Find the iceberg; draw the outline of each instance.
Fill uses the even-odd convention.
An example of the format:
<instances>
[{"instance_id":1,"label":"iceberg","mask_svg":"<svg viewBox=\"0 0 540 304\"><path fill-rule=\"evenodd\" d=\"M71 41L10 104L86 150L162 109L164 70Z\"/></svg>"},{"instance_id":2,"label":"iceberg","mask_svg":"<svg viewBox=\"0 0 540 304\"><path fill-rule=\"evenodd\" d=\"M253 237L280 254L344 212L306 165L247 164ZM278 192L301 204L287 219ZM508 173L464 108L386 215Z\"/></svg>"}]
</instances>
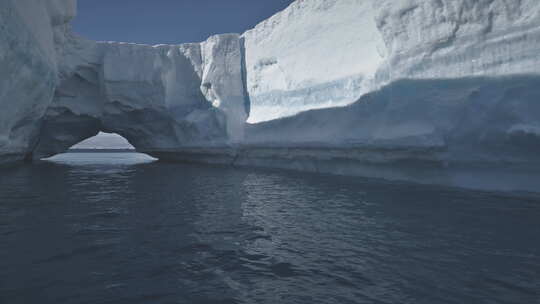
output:
<instances>
[{"instance_id":1,"label":"iceberg","mask_svg":"<svg viewBox=\"0 0 540 304\"><path fill-rule=\"evenodd\" d=\"M244 33L215 35L200 43L155 46L117 42L90 41L74 34L69 23L76 14L76 0L6 0L0 9L0 101L5 110L0 113L0 163L44 158L65 151L70 147L101 132L121 134L138 150L162 159L279 168L491 189L538 191L539 162L540 132L540 88L540 2L533 0L508 1L502 0L296 0L287 8Z\"/></svg>"},{"instance_id":2,"label":"iceberg","mask_svg":"<svg viewBox=\"0 0 540 304\"><path fill-rule=\"evenodd\" d=\"M75 9L74 2L55 0L51 1L7 0L2 2L0 9L0 102L2 106L0 113L0 164L23 159L36 143L39 131L39 123L51 101L57 84L58 64L56 56L54 38L59 31L75 16Z\"/></svg>"}]
</instances>

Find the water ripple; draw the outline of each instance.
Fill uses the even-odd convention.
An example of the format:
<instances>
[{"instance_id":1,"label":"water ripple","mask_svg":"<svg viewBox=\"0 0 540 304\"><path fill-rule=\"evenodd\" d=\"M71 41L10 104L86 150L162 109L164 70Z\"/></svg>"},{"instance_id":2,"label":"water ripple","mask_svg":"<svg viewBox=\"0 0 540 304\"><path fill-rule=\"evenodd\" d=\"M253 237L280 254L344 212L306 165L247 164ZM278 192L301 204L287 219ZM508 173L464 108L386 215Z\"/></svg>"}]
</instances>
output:
<instances>
[{"instance_id":1,"label":"water ripple","mask_svg":"<svg viewBox=\"0 0 540 304\"><path fill-rule=\"evenodd\" d=\"M0 184L0 303L310 303L540 303L540 224L540 199L436 187L414 186L353 178L204 166L156 163L140 154L104 154L65 154L45 163L3 170Z\"/></svg>"}]
</instances>

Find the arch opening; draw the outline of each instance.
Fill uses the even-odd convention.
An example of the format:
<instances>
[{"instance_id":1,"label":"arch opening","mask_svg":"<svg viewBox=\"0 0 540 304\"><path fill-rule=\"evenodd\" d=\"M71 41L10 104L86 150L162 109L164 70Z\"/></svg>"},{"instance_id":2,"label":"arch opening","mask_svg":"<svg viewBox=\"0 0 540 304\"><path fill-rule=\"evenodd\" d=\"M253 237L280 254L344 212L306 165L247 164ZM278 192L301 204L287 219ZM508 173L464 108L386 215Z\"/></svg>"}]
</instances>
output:
<instances>
[{"instance_id":1,"label":"arch opening","mask_svg":"<svg viewBox=\"0 0 540 304\"><path fill-rule=\"evenodd\" d=\"M96 135L90 136L80 140L79 142L58 153L40 158L44 161L64 164L77 165L118 164L129 165L141 164L156 161L157 159L145 153L138 152L134 146L124 137L118 133L99 131Z\"/></svg>"}]
</instances>

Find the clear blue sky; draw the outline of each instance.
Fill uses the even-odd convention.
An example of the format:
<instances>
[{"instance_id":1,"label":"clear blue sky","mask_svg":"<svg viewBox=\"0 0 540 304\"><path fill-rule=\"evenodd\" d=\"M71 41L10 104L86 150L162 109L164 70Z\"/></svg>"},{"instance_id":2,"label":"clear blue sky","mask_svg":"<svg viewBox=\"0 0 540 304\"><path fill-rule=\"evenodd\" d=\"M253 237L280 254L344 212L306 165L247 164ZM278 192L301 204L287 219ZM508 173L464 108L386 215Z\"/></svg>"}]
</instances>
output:
<instances>
[{"instance_id":1,"label":"clear blue sky","mask_svg":"<svg viewBox=\"0 0 540 304\"><path fill-rule=\"evenodd\" d=\"M74 28L76 32L89 39L98 40L131 42L153 44L174 44L188 42L199 42L214 34L235 32L241 33L288 6L294 0L78 0L78 16L74 21Z\"/></svg>"}]
</instances>

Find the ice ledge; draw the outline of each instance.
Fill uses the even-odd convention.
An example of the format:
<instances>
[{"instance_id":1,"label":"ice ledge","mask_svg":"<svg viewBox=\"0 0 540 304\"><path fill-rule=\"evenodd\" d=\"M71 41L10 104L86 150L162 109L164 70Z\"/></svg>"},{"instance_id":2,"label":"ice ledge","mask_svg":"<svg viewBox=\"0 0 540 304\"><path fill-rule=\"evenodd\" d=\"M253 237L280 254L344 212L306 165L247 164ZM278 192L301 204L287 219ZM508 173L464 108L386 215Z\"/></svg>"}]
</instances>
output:
<instances>
[{"instance_id":1,"label":"ice ledge","mask_svg":"<svg viewBox=\"0 0 540 304\"><path fill-rule=\"evenodd\" d=\"M422 149L414 148L401 150L352 147L311 147L229 146L227 147L194 147L182 149L154 151L141 151L166 162L180 162L260 168L265 168L286 170L381 179L394 182L404 182L420 184L446 186L477 190L518 193L540 193L537 182L540 177L540 163L520 162L511 163L493 160L475 161L443 161L445 154L444 149Z\"/></svg>"}]
</instances>

